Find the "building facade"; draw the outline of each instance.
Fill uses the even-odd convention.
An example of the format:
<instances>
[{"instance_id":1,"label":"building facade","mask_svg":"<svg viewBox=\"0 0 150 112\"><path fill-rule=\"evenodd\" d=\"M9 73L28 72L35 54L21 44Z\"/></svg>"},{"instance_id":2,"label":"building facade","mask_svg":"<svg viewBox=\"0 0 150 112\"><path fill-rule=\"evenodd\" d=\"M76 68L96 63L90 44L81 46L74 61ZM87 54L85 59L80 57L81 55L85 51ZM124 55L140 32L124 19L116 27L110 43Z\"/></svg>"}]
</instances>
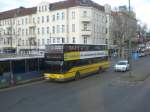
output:
<instances>
[{"instance_id":1,"label":"building facade","mask_svg":"<svg viewBox=\"0 0 150 112\"><path fill-rule=\"evenodd\" d=\"M22 7L15 9L3 12L0 13L0 47L1 49L10 48L16 48L18 53L24 54L33 52L43 53L45 48L46 43L47 44L59 44L63 43L78 44L106 44L107 42L106 34L107 30L106 22L106 17L105 7L98 4L90 0L66 0L68 1L64 1L53 3L43 2L38 5L37 7L27 8Z\"/></svg>"}]
</instances>

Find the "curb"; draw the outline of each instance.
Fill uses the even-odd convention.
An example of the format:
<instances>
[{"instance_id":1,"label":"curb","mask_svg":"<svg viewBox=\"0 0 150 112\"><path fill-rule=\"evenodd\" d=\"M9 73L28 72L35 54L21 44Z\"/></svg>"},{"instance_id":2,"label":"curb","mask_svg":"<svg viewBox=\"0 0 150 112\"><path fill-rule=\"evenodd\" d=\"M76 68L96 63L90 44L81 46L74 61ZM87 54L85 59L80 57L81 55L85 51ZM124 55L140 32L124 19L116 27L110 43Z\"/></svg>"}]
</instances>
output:
<instances>
[{"instance_id":1,"label":"curb","mask_svg":"<svg viewBox=\"0 0 150 112\"><path fill-rule=\"evenodd\" d=\"M44 79L43 77L38 77L40 78L35 78L27 80L18 81L15 85L19 85L28 83L38 81L40 81Z\"/></svg>"},{"instance_id":2,"label":"curb","mask_svg":"<svg viewBox=\"0 0 150 112\"><path fill-rule=\"evenodd\" d=\"M13 85L12 85L8 83L0 84L0 90L13 87L25 84L30 83L31 83L43 80L45 78L42 77L38 77L40 78L36 78L22 81L17 82Z\"/></svg>"}]
</instances>

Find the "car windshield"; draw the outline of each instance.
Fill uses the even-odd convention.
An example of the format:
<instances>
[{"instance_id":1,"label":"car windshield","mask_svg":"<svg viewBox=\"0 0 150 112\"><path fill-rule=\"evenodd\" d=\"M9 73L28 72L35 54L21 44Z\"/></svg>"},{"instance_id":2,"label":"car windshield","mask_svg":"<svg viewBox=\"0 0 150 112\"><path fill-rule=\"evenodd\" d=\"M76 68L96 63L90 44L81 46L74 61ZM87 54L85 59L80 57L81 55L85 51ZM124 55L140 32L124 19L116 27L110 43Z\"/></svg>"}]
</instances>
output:
<instances>
[{"instance_id":1,"label":"car windshield","mask_svg":"<svg viewBox=\"0 0 150 112\"><path fill-rule=\"evenodd\" d=\"M118 62L117 66L118 65L126 65L128 63L126 62Z\"/></svg>"}]
</instances>

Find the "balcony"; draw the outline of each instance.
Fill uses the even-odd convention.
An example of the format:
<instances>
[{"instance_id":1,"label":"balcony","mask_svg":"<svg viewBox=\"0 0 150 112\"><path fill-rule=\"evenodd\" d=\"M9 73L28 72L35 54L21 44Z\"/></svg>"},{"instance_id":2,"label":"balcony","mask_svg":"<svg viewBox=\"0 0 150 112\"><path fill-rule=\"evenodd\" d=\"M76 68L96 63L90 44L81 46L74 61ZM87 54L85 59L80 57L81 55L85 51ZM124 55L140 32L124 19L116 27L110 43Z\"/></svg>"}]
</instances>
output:
<instances>
[{"instance_id":1,"label":"balcony","mask_svg":"<svg viewBox=\"0 0 150 112\"><path fill-rule=\"evenodd\" d=\"M89 35L89 37L92 33L91 30L83 30L81 31L82 35Z\"/></svg>"},{"instance_id":2,"label":"balcony","mask_svg":"<svg viewBox=\"0 0 150 112\"><path fill-rule=\"evenodd\" d=\"M8 38L14 36L11 34L4 34L0 36L3 36L1 37Z\"/></svg>"},{"instance_id":3,"label":"balcony","mask_svg":"<svg viewBox=\"0 0 150 112\"><path fill-rule=\"evenodd\" d=\"M36 38L36 34L29 34L29 38Z\"/></svg>"},{"instance_id":4,"label":"balcony","mask_svg":"<svg viewBox=\"0 0 150 112\"><path fill-rule=\"evenodd\" d=\"M13 24L5 24L7 25L3 26L4 27L7 29L12 29L13 28Z\"/></svg>"},{"instance_id":5,"label":"balcony","mask_svg":"<svg viewBox=\"0 0 150 112\"><path fill-rule=\"evenodd\" d=\"M30 24L29 22L29 27L36 27L36 23L31 22Z\"/></svg>"},{"instance_id":6,"label":"balcony","mask_svg":"<svg viewBox=\"0 0 150 112\"><path fill-rule=\"evenodd\" d=\"M81 17L81 22L91 23L90 22L92 21L91 18L92 17Z\"/></svg>"}]
</instances>

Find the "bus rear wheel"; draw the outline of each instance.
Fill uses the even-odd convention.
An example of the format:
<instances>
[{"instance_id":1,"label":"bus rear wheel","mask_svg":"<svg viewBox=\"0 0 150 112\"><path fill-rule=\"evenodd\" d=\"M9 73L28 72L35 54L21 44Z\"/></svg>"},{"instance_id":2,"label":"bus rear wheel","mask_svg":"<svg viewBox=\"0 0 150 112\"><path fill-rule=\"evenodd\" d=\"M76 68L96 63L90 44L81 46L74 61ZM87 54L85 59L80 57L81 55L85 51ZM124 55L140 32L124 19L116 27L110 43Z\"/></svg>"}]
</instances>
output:
<instances>
[{"instance_id":1,"label":"bus rear wheel","mask_svg":"<svg viewBox=\"0 0 150 112\"><path fill-rule=\"evenodd\" d=\"M79 80L80 78L80 72L78 70L75 75L75 80Z\"/></svg>"}]
</instances>

